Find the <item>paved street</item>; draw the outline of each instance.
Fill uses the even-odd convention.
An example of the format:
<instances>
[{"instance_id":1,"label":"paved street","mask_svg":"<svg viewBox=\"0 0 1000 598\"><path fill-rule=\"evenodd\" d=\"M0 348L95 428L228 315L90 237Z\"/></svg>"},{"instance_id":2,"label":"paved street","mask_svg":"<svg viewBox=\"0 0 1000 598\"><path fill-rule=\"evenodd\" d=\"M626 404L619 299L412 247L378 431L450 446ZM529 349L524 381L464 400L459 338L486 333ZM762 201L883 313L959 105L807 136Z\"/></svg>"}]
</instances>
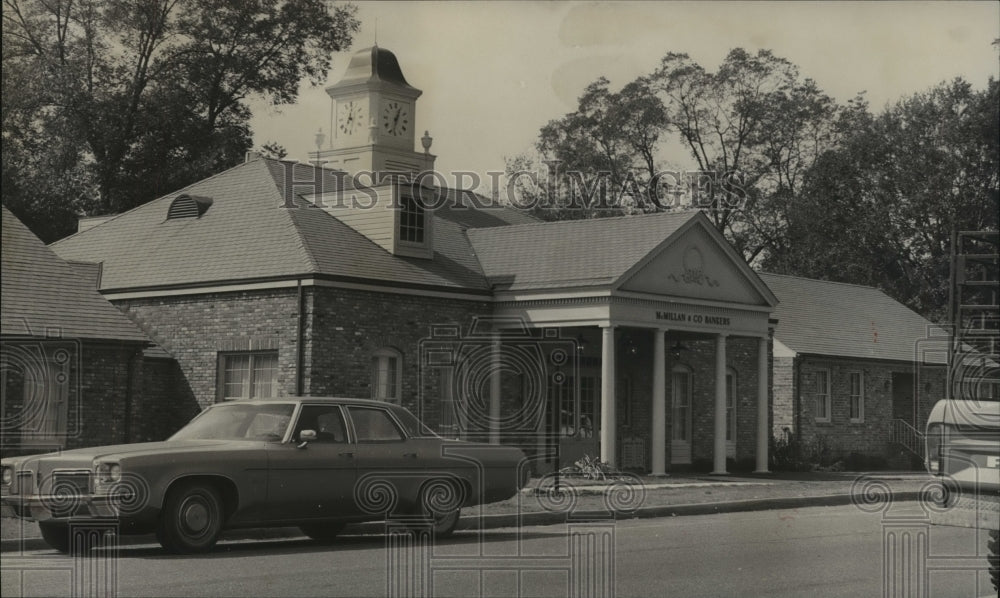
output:
<instances>
[{"instance_id":1,"label":"paved street","mask_svg":"<svg viewBox=\"0 0 1000 598\"><path fill-rule=\"evenodd\" d=\"M117 565L117 594L125 596L369 596L422 594L437 596L618 596L882 596L883 578L883 531L881 514L864 514L854 507L825 507L628 521L615 524L584 523L568 526L527 527L519 533L512 529L462 533L434 547L433 555L404 548L389 559L385 536L346 536L334 546L320 547L302 540L224 542L210 555L199 557L171 557L152 545L122 547ZM115 570L103 555L77 562L44 550L23 554L3 553L2 596L69 596L75 583L79 594L100 595L107 586L91 587L95 574L99 584ZM985 571L939 570L983 565L984 537L977 539L974 529L930 528L929 541L931 596L991 596ZM920 513L914 503L892 509L895 517ZM614 552L614 572L608 577L604 556ZM919 531L920 526L909 526L899 530ZM421 573L420 562L433 573Z\"/></svg>"}]
</instances>

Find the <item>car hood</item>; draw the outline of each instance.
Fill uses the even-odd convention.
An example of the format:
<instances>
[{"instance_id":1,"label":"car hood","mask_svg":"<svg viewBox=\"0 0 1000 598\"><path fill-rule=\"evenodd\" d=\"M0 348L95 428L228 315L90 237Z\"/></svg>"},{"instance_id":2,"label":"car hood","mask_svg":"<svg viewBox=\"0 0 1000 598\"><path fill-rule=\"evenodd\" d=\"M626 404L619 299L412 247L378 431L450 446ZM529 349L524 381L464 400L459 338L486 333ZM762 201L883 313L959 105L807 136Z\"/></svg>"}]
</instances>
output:
<instances>
[{"instance_id":1,"label":"car hood","mask_svg":"<svg viewBox=\"0 0 1000 598\"><path fill-rule=\"evenodd\" d=\"M168 441L114 445L75 449L56 453L50 453L3 460L6 465L16 461L21 469L31 462L44 462L48 464L57 464L61 467L79 467L89 469L94 460L112 460L131 456L176 454L206 450L216 451L220 449L260 448L263 442L257 441L225 440L177 440Z\"/></svg>"}]
</instances>

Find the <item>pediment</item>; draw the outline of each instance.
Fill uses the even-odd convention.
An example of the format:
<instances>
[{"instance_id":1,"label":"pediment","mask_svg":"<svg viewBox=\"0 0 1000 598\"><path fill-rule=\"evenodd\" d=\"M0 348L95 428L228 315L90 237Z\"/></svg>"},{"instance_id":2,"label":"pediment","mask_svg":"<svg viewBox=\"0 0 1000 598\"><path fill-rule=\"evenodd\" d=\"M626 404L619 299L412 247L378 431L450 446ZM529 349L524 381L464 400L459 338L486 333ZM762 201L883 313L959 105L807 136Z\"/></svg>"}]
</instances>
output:
<instances>
[{"instance_id":1,"label":"pediment","mask_svg":"<svg viewBox=\"0 0 1000 598\"><path fill-rule=\"evenodd\" d=\"M676 298L685 298L760 306L773 305L777 302L765 285L756 276L750 268L726 243L722 236L702 219L697 219L690 226L678 231L622 277L617 288L625 291Z\"/></svg>"}]
</instances>

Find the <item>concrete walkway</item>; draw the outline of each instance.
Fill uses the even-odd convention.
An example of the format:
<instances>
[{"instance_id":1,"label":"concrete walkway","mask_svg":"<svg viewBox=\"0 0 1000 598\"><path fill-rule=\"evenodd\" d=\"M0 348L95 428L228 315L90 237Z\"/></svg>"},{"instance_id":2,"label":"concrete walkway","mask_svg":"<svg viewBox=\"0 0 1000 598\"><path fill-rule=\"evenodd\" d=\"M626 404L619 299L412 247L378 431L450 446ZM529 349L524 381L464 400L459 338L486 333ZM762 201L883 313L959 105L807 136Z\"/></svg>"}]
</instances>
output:
<instances>
[{"instance_id":1,"label":"concrete walkway","mask_svg":"<svg viewBox=\"0 0 1000 598\"><path fill-rule=\"evenodd\" d=\"M744 511L855 504L869 513L895 501L917 500L933 480L921 472L813 472L716 476L694 474L672 477L633 477L622 480L591 480L562 478L557 492L552 478L533 479L522 492L507 501L463 509L459 529L495 528L531 525L550 525L574 521L680 516ZM46 549L36 523L4 518L0 524L0 551ZM302 537L297 528L272 528L255 530L236 530L224 533L222 541ZM344 533L383 533L384 523L350 525ZM120 541L125 545L156 543L152 536L123 536Z\"/></svg>"}]
</instances>

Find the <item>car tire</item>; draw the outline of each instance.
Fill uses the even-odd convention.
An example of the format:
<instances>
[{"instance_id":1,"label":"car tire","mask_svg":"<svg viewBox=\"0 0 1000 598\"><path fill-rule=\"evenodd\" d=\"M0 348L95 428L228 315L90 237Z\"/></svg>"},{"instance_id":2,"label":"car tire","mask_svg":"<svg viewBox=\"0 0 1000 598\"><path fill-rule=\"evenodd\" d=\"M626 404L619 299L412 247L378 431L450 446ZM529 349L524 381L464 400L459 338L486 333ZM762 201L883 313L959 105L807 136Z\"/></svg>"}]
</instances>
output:
<instances>
[{"instance_id":1,"label":"car tire","mask_svg":"<svg viewBox=\"0 0 1000 598\"><path fill-rule=\"evenodd\" d=\"M460 506L442 511L436 510L433 505L443 504L462 505L462 493L453 481L435 480L424 485L421 489L418 499L418 513L425 522L430 520L430 530L435 538L443 538L452 534L457 526L460 518Z\"/></svg>"},{"instance_id":2,"label":"car tire","mask_svg":"<svg viewBox=\"0 0 1000 598\"><path fill-rule=\"evenodd\" d=\"M187 554L207 552L215 545L221 532L223 523L223 510L221 498L217 490L209 485L194 483L186 483L171 490L166 498L156 534L162 546L168 551L179 554Z\"/></svg>"},{"instance_id":3,"label":"car tire","mask_svg":"<svg viewBox=\"0 0 1000 598\"><path fill-rule=\"evenodd\" d=\"M316 523L300 525L299 528L304 534L314 541L322 543L329 543L333 541L344 528L346 524L337 522L335 523Z\"/></svg>"},{"instance_id":4,"label":"car tire","mask_svg":"<svg viewBox=\"0 0 1000 598\"><path fill-rule=\"evenodd\" d=\"M63 553L68 553L70 548L69 535L68 527L65 523L43 522L38 523L43 540L52 548Z\"/></svg>"}]
</instances>

